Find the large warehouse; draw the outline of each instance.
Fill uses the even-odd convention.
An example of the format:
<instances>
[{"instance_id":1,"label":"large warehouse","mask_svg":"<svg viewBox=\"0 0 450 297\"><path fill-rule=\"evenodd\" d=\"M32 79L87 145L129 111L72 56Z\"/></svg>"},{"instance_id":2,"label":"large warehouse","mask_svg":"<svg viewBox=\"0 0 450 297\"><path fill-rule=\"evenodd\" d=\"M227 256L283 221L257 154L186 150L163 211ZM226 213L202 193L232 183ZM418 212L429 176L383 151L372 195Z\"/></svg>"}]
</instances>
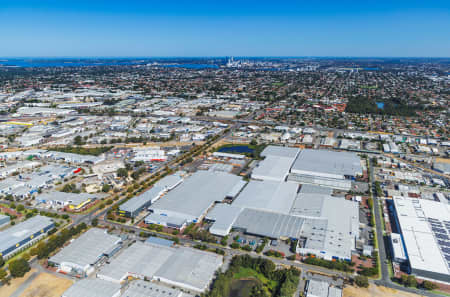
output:
<instances>
[{"instance_id":1,"label":"large warehouse","mask_svg":"<svg viewBox=\"0 0 450 297\"><path fill-rule=\"evenodd\" d=\"M146 243L136 242L113 259L98 272L97 276L102 279L118 283L130 276L143 279L145 278L157 280L167 284L175 286L198 293L206 290L213 279L215 271L221 267L223 259L222 256L185 247L168 247Z\"/></svg>"},{"instance_id":2,"label":"large warehouse","mask_svg":"<svg viewBox=\"0 0 450 297\"><path fill-rule=\"evenodd\" d=\"M54 228L54 222L49 218L37 215L31 218L12 227L0 232L0 255L5 259L9 258L21 250L30 246L47 234L48 231Z\"/></svg>"},{"instance_id":3,"label":"large warehouse","mask_svg":"<svg viewBox=\"0 0 450 297\"><path fill-rule=\"evenodd\" d=\"M349 190L351 187L351 180L358 176L362 175L363 171L360 158L356 153L348 152L339 152L327 150L320 150L306 149L301 151L291 169L288 179L290 180L308 184L313 184L330 187L338 189Z\"/></svg>"},{"instance_id":4,"label":"large warehouse","mask_svg":"<svg viewBox=\"0 0 450 297\"><path fill-rule=\"evenodd\" d=\"M280 182L285 180L288 175L290 170L300 151L298 148L294 148L277 146L271 146L273 145L267 147L261 152L261 156L266 158L260 162L259 162L258 166L253 169L252 176L253 179L273 181L277 181Z\"/></svg>"},{"instance_id":5,"label":"large warehouse","mask_svg":"<svg viewBox=\"0 0 450 297\"><path fill-rule=\"evenodd\" d=\"M83 279L74 283L71 287L64 292L61 297L85 297L89 296L94 297L119 297L120 295L121 285L116 283L109 282L101 279Z\"/></svg>"},{"instance_id":6,"label":"large warehouse","mask_svg":"<svg viewBox=\"0 0 450 297\"><path fill-rule=\"evenodd\" d=\"M223 172L201 171L197 171L189 177L185 179L183 183L165 195L163 199L160 199L150 206L149 208L154 214L165 217L165 223L173 225L179 224L181 220L187 223L200 221L206 213L209 208L216 202L222 202L231 191L242 179L238 176Z\"/></svg>"},{"instance_id":7,"label":"large warehouse","mask_svg":"<svg viewBox=\"0 0 450 297\"><path fill-rule=\"evenodd\" d=\"M105 229L93 228L87 231L69 245L64 248L54 256L49 259L49 263L56 265L63 272L84 277L93 271L93 266L104 256L112 256L121 246L121 241L120 237L108 234Z\"/></svg>"},{"instance_id":8,"label":"large warehouse","mask_svg":"<svg viewBox=\"0 0 450 297\"><path fill-rule=\"evenodd\" d=\"M242 191L233 203L233 206L243 208L249 208L265 210L287 214L290 210L293 202L296 198L299 185L293 182L261 181L255 180L251 180L248 184Z\"/></svg>"},{"instance_id":9,"label":"large warehouse","mask_svg":"<svg viewBox=\"0 0 450 297\"><path fill-rule=\"evenodd\" d=\"M400 229L408 261L411 269L411 273L423 278L432 279L449 282L450 278L450 205L446 203L423 199L409 198L398 196L393 197L396 215L396 223Z\"/></svg>"},{"instance_id":10,"label":"large warehouse","mask_svg":"<svg viewBox=\"0 0 450 297\"><path fill-rule=\"evenodd\" d=\"M298 253L304 254L311 253L326 259L338 258L347 260L351 260L351 254L356 248L355 242L359 237L359 206L357 202L331 196L332 189L310 185L303 185L297 195L298 184L289 182L251 181L231 206L218 204L206 217L209 221L213 221L210 231L214 235L226 236L233 227L246 233L269 238L292 238L299 239ZM277 190L281 183L283 191Z\"/></svg>"},{"instance_id":11,"label":"large warehouse","mask_svg":"<svg viewBox=\"0 0 450 297\"><path fill-rule=\"evenodd\" d=\"M178 186L178 185L182 183L183 179L180 174L173 174L165 177L160 180L150 189L139 195L132 198L123 204L119 206L119 214L129 217L135 217L143 210L149 207L153 203L159 199L162 195Z\"/></svg>"}]
</instances>

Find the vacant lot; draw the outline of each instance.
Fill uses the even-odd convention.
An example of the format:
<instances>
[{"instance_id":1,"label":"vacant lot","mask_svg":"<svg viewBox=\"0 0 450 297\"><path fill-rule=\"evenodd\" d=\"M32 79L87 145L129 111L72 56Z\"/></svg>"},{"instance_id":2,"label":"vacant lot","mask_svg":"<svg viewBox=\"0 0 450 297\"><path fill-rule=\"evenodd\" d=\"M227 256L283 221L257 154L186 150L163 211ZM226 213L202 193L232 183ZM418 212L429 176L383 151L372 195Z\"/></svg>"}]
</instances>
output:
<instances>
[{"instance_id":1,"label":"vacant lot","mask_svg":"<svg viewBox=\"0 0 450 297\"><path fill-rule=\"evenodd\" d=\"M11 280L10 285L5 285L1 287L0 288L0 297L8 297L12 295L20 286L22 284L37 270L33 269L26 273L24 277L20 278L16 278Z\"/></svg>"},{"instance_id":2,"label":"vacant lot","mask_svg":"<svg viewBox=\"0 0 450 297\"><path fill-rule=\"evenodd\" d=\"M48 273L40 273L37 278L33 280L33 281L28 287L19 297L60 297L64 291L66 291L73 283L71 280L60 277L58 277Z\"/></svg>"},{"instance_id":3,"label":"vacant lot","mask_svg":"<svg viewBox=\"0 0 450 297\"><path fill-rule=\"evenodd\" d=\"M381 286L370 285L369 288L362 288L347 286L349 287L344 288L343 293L343 297L417 297L421 295L419 295L405 292L396 290Z\"/></svg>"}]
</instances>

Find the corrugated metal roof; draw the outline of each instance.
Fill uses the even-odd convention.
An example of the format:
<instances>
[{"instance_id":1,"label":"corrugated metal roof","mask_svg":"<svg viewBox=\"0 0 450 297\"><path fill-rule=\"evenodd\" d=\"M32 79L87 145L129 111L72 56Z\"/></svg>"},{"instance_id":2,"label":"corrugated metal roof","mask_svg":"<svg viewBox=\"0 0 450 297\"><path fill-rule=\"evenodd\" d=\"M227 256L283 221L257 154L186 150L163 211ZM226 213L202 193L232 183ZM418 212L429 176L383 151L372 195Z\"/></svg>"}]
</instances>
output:
<instances>
[{"instance_id":1,"label":"corrugated metal roof","mask_svg":"<svg viewBox=\"0 0 450 297\"><path fill-rule=\"evenodd\" d=\"M63 293L62 297L109 297L113 296L119 292L121 287L120 284L114 283L99 279L93 278L95 279L83 279L79 281L74 283L70 288Z\"/></svg>"},{"instance_id":2,"label":"corrugated metal roof","mask_svg":"<svg viewBox=\"0 0 450 297\"><path fill-rule=\"evenodd\" d=\"M108 252L114 248L121 240L118 236L107 234L106 230L95 228L91 228L76 239L69 245L65 247L59 252L55 256L51 257L49 261L60 264L63 262L75 264L82 268L95 263L103 254Z\"/></svg>"},{"instance_id":3,"label":"corrugated metal roof","mask_svg":"<svg viewBox=\"0 0 450 297\"><path fill-rule=\"evenodd\" d=\"M222 201L233 187L242 179L238 176L221 172L197 171L191 176L187 178L181 185L169 192L161 199L154 203L150 208L156 213L166 213L169 217L171 213L176 213L179 217L184 217L190 221L202 216L211 205L216 201Z\"/></svg>"},{"instance_id":4,"label":"corrugated metal roof","mask_svg":"<svg viewBox=\"0 0 450 297\"><path fill-rule=\"evenodd\" d=\"M0 233L0 252L5 250L28 238L32 235L40 231L53 224L53 222L50 218L38 215L31 218L25 221L11 227L1 232Z\"/></svg>"}]
</instances>

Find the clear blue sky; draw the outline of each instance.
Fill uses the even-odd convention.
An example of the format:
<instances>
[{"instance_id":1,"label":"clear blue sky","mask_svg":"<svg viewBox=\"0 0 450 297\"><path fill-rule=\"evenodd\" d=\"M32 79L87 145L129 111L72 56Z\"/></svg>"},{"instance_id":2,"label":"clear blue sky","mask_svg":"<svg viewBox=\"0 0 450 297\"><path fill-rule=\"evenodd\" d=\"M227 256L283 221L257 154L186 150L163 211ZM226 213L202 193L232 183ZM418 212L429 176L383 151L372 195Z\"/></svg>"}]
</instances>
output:
<instances>
[{"instance_id":1,"label":"clear blue sky","mask_svg":"<svg viewBox=\"0 0 450 297\"><path fill-rule=\"evenodd\" d=\"M0 57L27 56L248 56L393 56L450 57L450 0L408 0L373 1L369 0L350 1L342 0L326 1L292 1L278 0L270 1L200 0L182 1L170 0L146 1L124 0L120 1L22 0L0 0Z\"/></svg>"}]
</instances>

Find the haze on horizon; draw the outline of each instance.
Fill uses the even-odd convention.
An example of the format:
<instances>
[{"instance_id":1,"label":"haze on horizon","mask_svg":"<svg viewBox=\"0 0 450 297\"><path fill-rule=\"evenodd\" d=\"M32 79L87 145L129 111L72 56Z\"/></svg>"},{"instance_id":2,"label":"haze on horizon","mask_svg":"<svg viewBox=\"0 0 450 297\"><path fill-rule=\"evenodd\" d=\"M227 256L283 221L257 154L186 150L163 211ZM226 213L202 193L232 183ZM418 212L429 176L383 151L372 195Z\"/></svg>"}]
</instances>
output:
<instances>
[{"instance_id":1,"label":"haze on horizon","mask_svg":"<svg viewBox=\"0 0 450 297\"><path fill-rule=\"evenodd\" d=\"M313 56L412 57L450 57L450 1L322 1L316 4L305 1L224 1L220 3L216 1L88 1L25 0L0 2L0 57L105 57L228 56Z\"/></svg>"}]
</instances>

